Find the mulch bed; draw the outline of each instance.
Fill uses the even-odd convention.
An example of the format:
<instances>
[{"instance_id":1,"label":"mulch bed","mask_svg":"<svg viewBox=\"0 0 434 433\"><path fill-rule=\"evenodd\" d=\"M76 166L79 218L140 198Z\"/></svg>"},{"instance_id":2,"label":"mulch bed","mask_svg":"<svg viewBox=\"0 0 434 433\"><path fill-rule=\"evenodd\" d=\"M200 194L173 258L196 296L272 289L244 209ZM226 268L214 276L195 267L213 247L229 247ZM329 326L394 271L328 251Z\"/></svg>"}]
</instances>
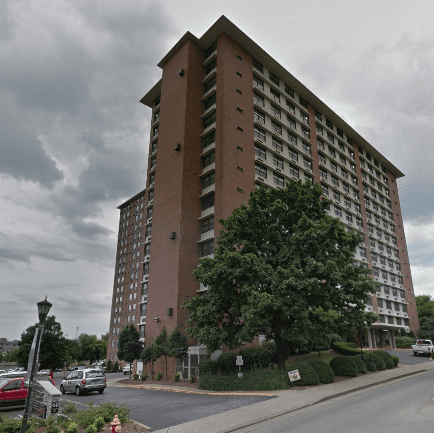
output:
<instances>
[{"instance_id":1,"label":"mulch bed","mask_svg":"<svg viewBox=\"0 0 434 433\"><path fill-rule=\"evenodd\" d=\"M191 383L188 381L182 381L176 382L172 380L166 380L168 381L160 380L161 381L147 379L146 381L141 381L140 379L136 380L132 379L124 379L117 382L120 383L130 385L152 385L169 386L182 387L196 389L197 387L197 383Z\"/></svg>"},{"instance_id":2,"label":"mulch bed","mask_svg":"<svg viewBox=\"0 0 434 433\"><path fill-rule=\"evenodd\" d=\"M119 433L146 433L150 431L150 430L138 424L134 423L126 423L121 425L121 429ZM111 431L111 422L109 422L99 431L105 433L110 433ZM45 433L46 431L46 427L40 427L34 432L37 433ZM82 426L79 426L78 433L85 433L86 428Z\"/></svg>"}]
</instances>

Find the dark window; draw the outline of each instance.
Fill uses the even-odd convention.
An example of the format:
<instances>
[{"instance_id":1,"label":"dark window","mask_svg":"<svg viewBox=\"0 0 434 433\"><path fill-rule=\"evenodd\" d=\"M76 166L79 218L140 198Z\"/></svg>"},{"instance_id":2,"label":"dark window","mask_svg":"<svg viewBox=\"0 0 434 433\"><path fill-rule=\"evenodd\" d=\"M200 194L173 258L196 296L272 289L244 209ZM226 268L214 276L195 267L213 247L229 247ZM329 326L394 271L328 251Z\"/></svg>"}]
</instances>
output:
<instances>
[{"instance_id":1,"label":"dark window","mask_svg":"<svg viewBox=\"0 0 434 433\"><path fill-rule=\"evenodd\" d=\"M274 83L277 85L279 85L279 78L274 74L270 71L269 72L269 79Z\"/></svg>"},{"instance_id":2,"label":"dark window","mask_svg":"<svg viewBox=\"0 0 434 433\"><path fill-rule=\"evenodd\" d=\"M204 107L205 111L209 108L216 103L216 93L213 94L213 95L204 102Z\"/></svg>"},{"instance_id":3,"label":"dark window","mask_svg":"<svg viewBox=\"0 0 434 433\"><path fill-rule=\"evenodd\" d=\"M204 189L214 184L215 182L215 172L213 172L206 176L205 176L202 178L203 188Z\"/></svg>"},{"instance_id":4,"label":"dark window","mask_svg":"<svg viewBox=\"0 0 434 433\"><path fill-rule=\"evenodd\" d=\"M201 233L205 233L206 232L214 229L214 216L212 216L203 220L202 219L201 229Z\"/></svg>"},{"instance_id":5,"label":"dark window","mask_svg":"<svg viewBox=\"0 0 434 433\"><path fill-rule=\"evenodd\" d=\"M155 99L154 104L155 108L156 107L160 104L161 98L161 96L159 96Z\"/></svg>"},{"instance_id":6,"label":"dark window","mask_svg":"<svg viewBox=\"0 0 434 433\"><path fill-rule=\"evenodd\" d=\"M147 213L147 219L151 218L153 214L153 207L149 207L151 208L148 208Z\"/></svg>"},{"instance_id":7,"label":"dark window","mask_svg":"<svg viewBox=\"0 0 434 433\"><path fill-rule=\"evenodd\" d=\"M215 75L214 77L209 80L205 85L205 93L209 91L210 89L216 85L216 81L217 79Z\"/></svg>"},{"instance_id":8,"label":"dark window","mask_svg":"<svg viewBox=\"0 0 434 433\"><path fill-rule=\"evenodd\" d=\"M214 193L213 193L211 194L210 194L205 197L201 198L202 207L202 211L203 211L209 208L213 207L215 202Z\"/></svg>"},{"instance_id":9,"label":"dark window","mask_svg":"<svg viewBox=\"0 0 434 433\"><path fill-rule=\"evenodd\" d=\"M217 48L217 42L216 40L213 44L212 43L208 49L207 48L205 55L206 53L206 58L208 58Z\"/></svg>"},{"instance_id":10,"label":"dark window","mask_svg":"<svg viewBox=\"0 0 434 433\"><path fill-rule=\"evenodd\" d=\"M261 165L256 163L255 166L255 173L260 176L264 178L267 178L267 171L266 167L265 167Z\"/></svg>"},{"instance_id":11,"label":"dark window","mask_svg":"<svg viewBox=\"0 0 434 433\"><path fill-rule=\"evenodd\" d=\"M257 145L255 145L255 154L259 157L265 159L266 159L266 150L263 148Z\"/></svg>"},{"instance_id":12,"label":"dark window","mask_svg":"<svg viewBox=\"0 0 434 433\"><path fill-rule=\"evenodd\" d=\"M202 160L203 164L203 168L204 168L210 165L215 162L215 151L212 151L212 152L203 157Z\"/></svg>"},{"instance_id":13,"label":"dark window","mask_svg":"<svg viewBox=\"0 0 434 433\"><path fill-rule=\"evenodd\" d=\"M203 143L203 147L205 148L209 146L210 145L215 142L215 131L213 131L213 132L209 134L205 137L204 136Z\"/></svg>"},{"instance_id":14,"label":"dark window","mask_svg":"<svg viewBox=\"0 0 434 433\"><path fill-rule=\"evenodd\" d=\"M263 66L260 62L253 58L253 67L255 68L262 73L263 73Z\"/></svg>"},{"instance_id":15,"label":"dark window","mask_svg":"<svg viewBox=\"0 0 434 433\"><path fill-rule=\"evenodd\" d=\"M206 128L215 122L216 118L216 112L214 112L208 116L207 117L203 119L204 129Z\"/></svg>"},{"instance_id":16,"label":"dark window","mask_svg":"<svg viewBox=\"0 0 434 433\"><path fill-rule=\"evenodd\" d=\"M214 239L207 241L202 243L201 246L201 257L202 257L213 254L214 250Z\"/></svg>"},{"instance_id":17,"label":"dark window","mask_svg":"<svg viewBox=\"0 0 434 433\"><path fill-rule=\"evenodd\" d=\"M288 94L293 98L294 98L294 90L287 85L285 83L285 92Z\"/></svg>"},{"instance_id":18,"label":"dark window","mask_svg":"<svg viewBox=\"0 0 434 433\"><path fill-rule=\"evenodd\" d=\"M206 75L207 75L216 68L217 64L217 60L216 58L208 64L205 69Z\"/></svg>"},{"instance_id":19,"label":"dark window","mask_svg":"<svg viewBox=\"0 0 434 433\"><path fill-rule=\"evenodd\" d=\"M306 101L300 96L299 95L299 100L300 106L301 104L304 108L308 108L308 106L307 101Z\"/></svg>"}]
</instances>

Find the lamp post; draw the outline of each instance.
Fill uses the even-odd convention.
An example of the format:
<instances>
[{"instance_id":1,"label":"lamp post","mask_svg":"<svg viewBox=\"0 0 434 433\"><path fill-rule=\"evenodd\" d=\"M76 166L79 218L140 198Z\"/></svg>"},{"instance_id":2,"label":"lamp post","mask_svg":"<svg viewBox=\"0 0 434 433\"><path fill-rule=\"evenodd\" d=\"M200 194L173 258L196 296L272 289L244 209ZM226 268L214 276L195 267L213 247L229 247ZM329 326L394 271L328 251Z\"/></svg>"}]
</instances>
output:
<instances>
[{"instance_id":1,"label":"lamp post","mask_svg":"<svg viewBox=\"0 0 434 433\"><path fill-rule=\"evenodd\" d=\"M29 384L28 386L28 390L21 428L20 433L26 433L27 428L27 424L30 406L31 397L33 385L33 379L34 375L37 375L37 366L39 359L39 353L42 337L44 324L52 304L48 302L46 296L45 300L37 303L38 309L39 321L39 325L35 332L35 336L32 344L32 348L30 353L27 376Z\"/></svg>"}]
</instances>

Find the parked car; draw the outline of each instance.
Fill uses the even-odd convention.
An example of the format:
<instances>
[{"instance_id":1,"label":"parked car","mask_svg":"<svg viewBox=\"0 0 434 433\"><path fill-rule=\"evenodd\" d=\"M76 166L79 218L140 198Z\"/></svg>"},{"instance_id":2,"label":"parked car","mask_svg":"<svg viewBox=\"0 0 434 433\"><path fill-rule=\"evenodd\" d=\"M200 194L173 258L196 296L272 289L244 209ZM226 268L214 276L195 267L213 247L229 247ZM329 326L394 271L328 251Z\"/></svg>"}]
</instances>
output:
<instances>
[{"instance_id":1,"label":"parked car","mask_svg":"<svg viewBox=\"0 0 434 433\"><path fill-rule=\"evenodd\" d=\"M13 371L9 372L0 374L0 381L3 379L16 378L20 378L24 377L27 378L27 372L25 371ZM55 383L54 380L50 375L43 372L39 372L37 373L38 381L45 380L51 382L55 387Z\"/></svg>"},{"instance_id":2,"label":"parked car","mask_svg":"<svg viewBox=\"0 0 434 433\"><path fill-rule=\"evenodd\" d=\"M25 406L25 403L28 391L28 383L25 377L21 377L17 378L0 378L0 409L8 409L17 408Z\"/></svg>"},{"instance_id":3,"label":"parked car","mask_svg":"<svg viewBox=\"0 0 434 433\"><path fill-rule=\"evenodd\" d=\"M128 364L123 367L123 371L124 375L129 375L130 373L130 364Z\"/></svg>"},{"instance_id":4,"label":"parked car","mask_svg":"<svg viewBox=\"0 0 434 433\"><path fill-rule=\"evenodd\" d=\"M76 370L69 374L66 378L62 380L60 387L61 394L65 394L67 392L75 393L77 396L85 393L93 391L97 391L101 394L103 393L106 387L106 378L103 372L97 369L86 369L82 370Z\"/></svg>"},{"instance_id":5,"label":"parked car","mask_svg":"<svg viewBox=\"0 0 434 433\"><path fill-rule=\"evenodd\" d=\"M411 346L414 356L417 356L418 354L423 355L432 355L434 351L434 346L431 340L424 340L420 339L416 341L416 344Z\"/></svg>"}]
</instances>

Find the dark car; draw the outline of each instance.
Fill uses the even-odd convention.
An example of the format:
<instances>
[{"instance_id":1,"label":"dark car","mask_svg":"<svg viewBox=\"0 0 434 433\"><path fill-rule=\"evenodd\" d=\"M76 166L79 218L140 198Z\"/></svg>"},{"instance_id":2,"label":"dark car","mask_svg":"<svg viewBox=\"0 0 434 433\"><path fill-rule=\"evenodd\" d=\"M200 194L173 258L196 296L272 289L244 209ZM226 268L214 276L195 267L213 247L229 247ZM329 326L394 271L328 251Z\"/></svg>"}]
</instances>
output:
<instances>
[{"instance_id":1,"label":"dark car","mask_svg":"<svg viewBox=\"0 0 434 433\"><path fill-rule=\"evenodd\" d=\"M103 393L106 387L106 378L103 372L99 370L95 369L87 369L83 370L76 370L69 374L66 378L62 380L60 387L60 391L64 394L67 392L71 392L77 395L93 391L97 391L101 394Z\"/></svg>"},{"instance_id":2,"label":"dark car","mask_svg":"<svg viewBox=\"0 0 434 433\"><path fill-rule=\"evenodd\" d=\"M21 407L25 406L25 403L28 391L28 383L25 377L20 377L16 378L0 378L0 409L9 409Z\"/></svg>"}]
</instances>

